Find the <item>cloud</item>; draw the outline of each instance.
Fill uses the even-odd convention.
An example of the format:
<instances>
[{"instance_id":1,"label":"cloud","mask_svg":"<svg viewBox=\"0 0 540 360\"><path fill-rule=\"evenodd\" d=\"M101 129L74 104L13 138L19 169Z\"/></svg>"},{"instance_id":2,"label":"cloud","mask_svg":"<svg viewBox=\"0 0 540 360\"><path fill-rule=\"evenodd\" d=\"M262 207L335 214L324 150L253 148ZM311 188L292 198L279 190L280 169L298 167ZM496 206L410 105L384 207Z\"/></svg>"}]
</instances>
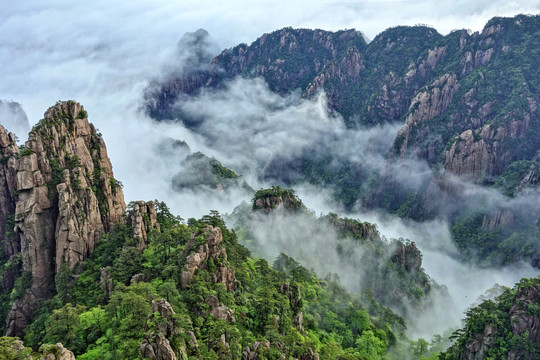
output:
<instances>
[{"instance_id":1,"label":"cloud","mask_svg":"<svg viewBox=\"0 0 540 360\"><path fill-rule=\"evenodd\" d=\"M240 199L249 200L244 193L221 196L170 192L170 181L180 170L181 155L160 151L160 144L170 138L186 141L192 149L215 157L226 165L247 171L248 182L254 186L260 185L256 170L286 149L292 155L320 144L331 149L336 157L347 157L375 172L384 166L384 151L395 129L391 126L349 133L338 120L325 112L323 95L310 102L301 100L295 95L284 98L268 93L267 86L258 80L233 82L227 92L204 94L185 106L193 112L199 111L213 123L207 123L204 135L198 135L174 124L155 124L138 111L145 87L171 63L170 59L183 60L176 45L182 34L204 27L213 35L220 48L227 48L242 42L250 43L262 34L286 26L331 29L356 28L371 38L388 27L403 24L429 23L443 33L455 28L481 29L491 16L539 12L538 1L509 2L500 0L472 2L406 1L250 1L244 0L224 2L187 0L178 2L146 1L115 3L109 1L77 2L28 0L3 2L0 16L0 98L21 102L31 123L37 122L47 108L60 99L75 99L85 106L93 123L101 130L106 141L116 177L125 184L126 200L158 198L167 202L174 212L184 217L197 217L213 209L227 213ZM432 277L448 286L450 292L462 306L481 289L495 282L511 285L517 276L530 276L530 269L481 270L455 261L445 222L425 223L417 229L418 224L401 224L393 218L387 222L375 217L384 235L394 233L414 239L424 252L424 265ZM523 204L533 209L536 195L508 199L479 187L466 185L463 197L480 197L495 207L509 203L518 208ZM309 200L320 211L331 210L335 204L327 205L320 191L307 187L303 191L312 191ZM396 178L407 178L415 189L420 182L405 175L412 173L414 163L394 170ZM420 179L430 175L421 164L417 164L422 171ZM224 119L231 122L236 134L231 132ZM365 214L359 213L354 216L366 220Z\"/></svg>"},{"instance_id":2,"label":"cloud","mask_svg":"<svg viewBox=\"0 0 540 360\"><path fill-rule=\"evenodd\" d=\"M225 84L224 88L216 90L204 89L199 96L181 100L177 105L191 121L196 120L198 124L195 130L209 149L211 154L255 183L272 176L272 172L279 172L279 178L296 178L299 174L285 175L284 171L294 173L300 171L301 163L306 156L319 159L323 156L330 156L331 165L340 166L344 163L353 164L365 168L365 172L380 172L384 165L384 158L400 126L396 123L367 129L353 130L346 128L340 115L329 114L325 95L321 93L314 99L301 99L298 91L284 97L273 93L262 78L247 79L239 77Z\"/></svg>"},{"instance_id":3,"label":"cloud","mask_svg":"<svg viewBox=\"0 0 540 360\"><path fill-rule=\"evenodd\" d=\"M8 101L4 101L0 100L0 124L4 125L8 132L14 133L19 139L19 141L24 140L19 135L24 138L29 131L30 127L28 119L22 107L19 103Z\"/></svg>"},{"instance_id":4,"label":"cloud","mask_svg":"<svg viewBox=\"0 0 540 360\"><path fill-rule=\"evenodd\" d=\"M409 335L415 338L420 337L428 339L435 333L441 334L449 328L460 326L460 321L464 316L464 311L468 308L482 295L496 284L511 287L523 277L536 277L540 272L524 262L502 267L480 267L472 263L465 263L460 258L459 251L455 246L451 238L448 223L441 219L420 223L377 212L364 211L347 215L370 222L376 223L381 234L389 238L398 237L404 237L416 242L423 255L423 267L428 275L438 283L446 286L450 298L440 297L437 293L432 300L432 305L428 310L412 314L408 329Z\"/></svg>"}]
</instances>

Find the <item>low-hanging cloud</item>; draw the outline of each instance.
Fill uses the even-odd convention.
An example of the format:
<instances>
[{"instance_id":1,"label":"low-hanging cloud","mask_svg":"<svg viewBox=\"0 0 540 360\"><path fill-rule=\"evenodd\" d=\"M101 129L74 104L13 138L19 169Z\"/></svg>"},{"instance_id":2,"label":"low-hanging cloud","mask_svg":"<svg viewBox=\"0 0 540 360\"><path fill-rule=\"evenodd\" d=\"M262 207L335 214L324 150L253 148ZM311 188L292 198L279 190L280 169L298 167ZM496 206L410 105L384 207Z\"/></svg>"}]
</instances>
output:
<instances>
[{"instance_id":1,"label":"low-hanging cloud","mask_svg":"<svg viewBox=\"0 0 540 360\"><path fill-rule=\"evenodd\" d=\"M203 195L193 192L175 193L170 190L171 178L180 171L181 155L160 150L160 145L169 138L187 141L193 151L201 151L234 168L246 169L249 183L256 188L260 179L251 172L287 147L289 155L317 143L330 147L337 156L347 157L378 172L384 164L382 149L390 145L393 126L350 132L343 127L338 118L328 115L324 108L324 94L310 102L301 100L297 94L282 98L268 93L267 87L258 80L238 80L230 88L258 104L252 106L242 98L233 98L232 93L204 94L192 103L193 111L202 110L214 100L227 107L229 119L234 117L235 105L260 124L249 124L249 116L236 121L236 130L248 140L229 135L221 137L227 130L226 123L207 130L206 135L195 134L176 124L156 124L139 112L143 91L151 80L163 73L163 67L183 61L176 44L182 34L201 28L206 28L223 48L254 40L262 34L285 26L323 28L329 30L356 28L371 38L387 27L402 24L430 23L444 34L456 27L480 30L491 16L539 12L538 2L530 0L518 3L503 1L459 2L344 2L324 1L307 3L302 1L268 2L237 1L222 3L208 0L172 2L138 1L113 4L109 1L75 2L30 0L22 2L4 2L0 14L0 97L21 103L32 123L38 122L47 108L60 99L73 99L82 103L89 112L90 120L103 132L114 167L115 176L125 184L126 200L158 198L167 202L174 212L184 217L198 217L212 209L227 212L242 199L249 200L246 194ZM424 252L424 267L435 280L446 285L461 307L495 282L510 286L518 277L531 275L531 269L480 269L460 263L455 257L444 221L424 224L424 237L412 232L419 224L401 224L393 217L389 223L374 217L384 235L408 237L416 241ZM536 197L523 195L511 200L478 187L466 185L466 194L498 200L492 206L531 204ZM325 200L314 195L308 200L321 211L328 211ZM415 189L421 181L416 180L407 185ZM359 211L354 217L371 219ZM22 140L27 136L11 128ZM462 310L456 310L452 318L459 318ZM216 116L211 111L204 116ZM215 105L211 110L221 112Z\"/></svg>"},{"instance_id":2,"label":"low-hanging cloud","mask_svg":"<svg viewBox=\"0 0 540 360\"><path fill-rule=\"evenodd\" d=\"M243 173L256 178L260 177L271 162L279 158L286 160L298 158L305 155L306 149L312 156L316 153L332 154L333 159L346 159L350 162L361 164L371 171L376 172L380 171L384 164L384 157L400 125L390 124L367 129L355 130L347 129L341 117L329 112L325 96L322 92L313 99L301 99L299 91L283 96L273 93L262 78L245 78L239 77L227 83L223 89L205 89L196 97L181 100L177 105L188 117L197 119L198 123L196 131L217 156L227 160L225 164Z\"/></svg>"},{"instance_id":3,"label":"low-hanging cloud","mask_svg":"<svg viewBox=\"0 0 540 360\"><path fill-rule=\"evenodd\" d=\"M25 112L20 103L9 101L4 101L0 100L0 123L10 132L14 133L21 142L21 137L25 137L30 130L30 126L29 121Z\"/></svg>"}]
</instances>

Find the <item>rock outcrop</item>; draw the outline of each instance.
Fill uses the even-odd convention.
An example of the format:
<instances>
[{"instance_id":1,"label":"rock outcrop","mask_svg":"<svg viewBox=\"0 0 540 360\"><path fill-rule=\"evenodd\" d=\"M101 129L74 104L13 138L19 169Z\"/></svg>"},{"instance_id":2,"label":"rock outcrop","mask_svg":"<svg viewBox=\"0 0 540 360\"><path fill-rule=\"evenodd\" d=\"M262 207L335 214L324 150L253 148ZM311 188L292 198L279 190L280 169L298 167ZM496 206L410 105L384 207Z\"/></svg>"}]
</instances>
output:
<instances>
[{"instance_id":1,"label":"rock outcrop","mask_svg":"<svg viewBox=\"0 0 540 360\"><path fill-rule=\"evenodd\" d=\"M151 201L147 202L143 201L136 201L128 215L128 223L133 227L133 237L140 240L137 247L141 251L146 245L148 234L153 228L159 231L159 224L157 221L157 215L154 203Z\"/></svg>"},{"instance_id":2,"label":"rock outcrop","mask_svg":"<svg viewBox=\"0 0 540 360\"><path fill-rule=\"evenodd\" d=\"M19 149L15 141L14 135L10 133L0 124L0 244L3 244L2 253L4 258L0 260L8 265L1 273L1 286L4 292L8 292L12 289L16 278L19 274L21 269L21 264L18 258L20 251L20 240L18 234L14 232L14 216L17 198L17 193L16 160L19 155Z\"/></svg>"},{"instance_id":3,"label":"rock outcrop","mask_svg":"<svg viewBox=\"0 0 540 360\"><path fill-rule=\"evenodd\" d=\"M468 177L477 182L503 173L513 160L521 156L517 154L521 147L515 145L520 138L524 140L530 135L531 121L536 116L537 106L537 101L532 98L526 98L527 104L526 109L514 109L505 115L504 121L498 124L490 123L475 129L467 129L454 139L450 149L444 152L444 165L445 169L455 174ZM489 113L492 103L488 103L488 109L482 109L481 112ZM485 122L484 116L480 116L481 123Z\"/></svg>"},{"instance_id":4,"label":"rock outcrop","mask_svg":"<svg viewBox=\"0 0 540 360\"><path fill-rule=\"evenodd\" d=\"M252 206L252 210L263 212L267 214L283 214L286 212L297 212L305 209L305 207L300 199L299 199L294 195L294 191L287 189L281 189L278 185L278 187L266 190L257 191Z\"/></svg>"},{"instance_id":5,"label":"rock outcrop","mask_svg":"<svg viewBox=\"0 0 540 360\"><path fill-rule=\"evenodd\" d=\"M407 272L420 271L422 264L422 255L420 251L416 246L415 242L411 242L405 243L401 242L397 242L395 251L392 260L395 264L406 269Z\"/></svg>"},{"instance_id":6,"label":"rock outcrop","mask_svg":"<svg viewBox=\"0 0 540 360\"><path fill-rule=\"evenodd\" d=\"M208 261L212 260L217 267L214 273L214 281L224 284L227 290L236 290L237 284L234 268L227 266L227 255L226 250L222 242L223 238L222 233L220 228L209 225L204 228L202 233L194 233L179 258L181 265L183 265L183 270L180 276L182 288L186 288L197 269L206 269L208 266Z\"/></svg>"},{"instance_id":7,"label":"rock outcrop","mask_svg":"<svg viewBox=\"0 0 540 360\"><path fill-rule=\"evenodd\" d=\"M434 118L444 112L452 102L454 96L460 88L460 85L455 74L445 74L428 86L426 90L418 93L412 101L410 107L410 112L405 121L405 125L398 133L396 138L400 141L399 151L402 156L406 154L408 149L408 145L411 140L411 131L420 136L427 137L428 134L423 135L418 133L418 128L423 128L422 123Z\"/></svg>"},{"instance_id":8,"label":"rock outcrop","mask_svg":"<svg viewBox=\"0 0 540 360\"><path fill-rule=\"evenodd\" d=\"M288 283L285 283L280 286L279 291L288 297L291 309L293 313L292 321L294 326L301 332L305 331L304 330L303 319L302 305L302 301L301 294L299 286L293 287Z\"/></svg>"},{"instance_id":9,"label":"rock outcrop","mask_svg":"<svg viewBox=\"0 0 540 360\"><path fill-rule=\"evenodd\" d=\"M258 355L261 350L264 349L268 350L270 347L270 343L267 341L255 341L251 346L247 346L245 347L243 352L242 353L242 360L256 360L259 358Z\"/></svg>"},{"instance_id":10,"label":"rock outcrop","mask_svg":"<svg viewBox=\"0 0 540 360\"><path fill-rule=\"evenodd\" d=\"M211 314L215 318L223 320L229 322L234 322L235 320L234 315L234 311L226 306L220 303L218 298L214 295L210 295L205 302L209 305L210 309L205 315Z\"/></svg>"},{"instance_id":11,"label":"rock outcrop","mask_svg":"<svg viewBox=\"0 0 540 360\"><path fill-rule=\"evenodd\" d=\"M114 178L112 168L103 139L88 121L87 114L81 105L73 101L59 102L46 111L44 118L33 128L25 145L14 165L16 170L16 183L18 195L15 211L15 232L20 238L23 276L27 276L29 285L22 297L15 300L8 318L7 335L22 335L22 331L32 318L37 300L49 297L55 275L64 264L72 270L78 262L86 259L93 250L96 243L114 224L124 222L125 206L121 184Z\"/></svg>"},{"instance_id":12,"label":"rock outcrop","mask_svg":"<svg viewBox=\"0 0 540 360\"><path fill-rule=\"evenodd\" d=\"M468 317L465 321L466 327L464 331L460 330L456 343L448 349L445 359L472 360L481 360L494 358L508 360L532 360L540 358L540 314L538 310L540 306L540 278L534 279L523 279L512 289L507 289L504 293L493 300L486 300L476 308L472 309L467 313Z\"/></svg>"},{"instance_id":13,"label":"rock outcrop","mask_svg":"<svg viewBox=\"0 0 540 360\"><path fill-rule=\"evenodd\" d=\"M338 233L344 235L351 235L362 239L371 240L375 239L378 240L380 239L380 234L377 228L377 225L367 222L362 222L346 218L340 218L336 213L331 213L324 217L324 220L328 222L329 226L333 229Z\"/></svg>"},{"instance_id":14,"label":"rock outcrop","mask_svg":"<svg viewBox=\"0 0 540 360\"><path fill-rule=\"evenodd\" d=\"M157 360L176 360L177 358L175 353L170 344L168 339L159 334L153 334L150 338L150 340L146 339L143 340L140 345L140 350L142 357L146 359Z\"/></svg>"},{"instance_id":15,"label":"rock outcrop","mask_svg":"<svg viewBox=\"0 0 540 360\"><path fill-rule=\"evenodd\" d=\"M112 292L114 289L114 285L112 276L111 272L111 268L110 266L108 267L104 267L100 268L100 284L106 296L110 296Z\"/></svg>"},{"instance_id":16,"label":"rock outcrop","mask_svg":"<svg viewBox=\"0 0 540 360\"><path fill-rule=\"evenodd\" d=\"M527 360L537 358L534 356L540 356L540 349L537 344L540 344L540 313L533 310L539 308L540 304L540 284L530 287L523 287L519 289L515 301L510 310L510 320L512 332L516 337L520 337L526 342L530 344L536 344L536 354L529 349L514 349L509 351L508 356L508 360L526 359Z\"/></svg>"},{"instance_id":17,"label":"rock outcrop","mask_svg":"<svg viewBox=\"0 0 540 360\"><path fill-rule=\"evenodd\" d=\"M54 345L48 344L41 346L38 353L34 353L31 348L26 348L21 340L17 338L11 338L5 337L3 339L2 350L1 354L7 359L41 360L76 360L73 352L65 348L61 342Z\"/></svg>"},{"instance_id":18,"label":"rock outcrop","mask_svg":"<svg viewBox=\"0 0 540 360\"><path fill-rule=\"evenodd\" d=\"M65 348L62 343L58 343L54 345L46 345L42 346L40 350L43 354L43 356L37 360L74 360L76 359L72 351Z\"/></svg>"},{"instance_id":19,"label":"rock outcrop","mask_svg":"<svg viewBox=\"0 0 540 360\"><path fill-rule=\"evenodd\" d=\"M175 312L170 303L163 299L152 300L152 315L149 316L149 320L153 318L156 312L161 316L157 322L157 330L149 333L142 341L139 347L141 355L144 359L161 360L176 360L177 356L170 343L169 339L173 339L177 334L184 333L184 329L178 328L175 324L174 316ZM191 347L195 349L198 347L196 337L191 331L187 335L190 339L188 342ZM186 348L185 344L180 346L180 358L186 358Z\"/></svg>"}]
</instances>

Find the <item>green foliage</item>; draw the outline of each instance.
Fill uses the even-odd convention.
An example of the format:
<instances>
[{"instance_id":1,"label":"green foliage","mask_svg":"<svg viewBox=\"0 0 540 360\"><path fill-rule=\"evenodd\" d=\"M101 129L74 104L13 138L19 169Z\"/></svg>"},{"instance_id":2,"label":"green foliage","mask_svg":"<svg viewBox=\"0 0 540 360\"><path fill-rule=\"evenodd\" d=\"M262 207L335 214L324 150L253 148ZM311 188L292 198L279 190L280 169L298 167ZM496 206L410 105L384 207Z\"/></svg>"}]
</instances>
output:
<instances>
[{"instance_id":1,"label":"green foliage","mask_svg":"<svg viewBox=\"0 0 540 360\"><path fill-rule=\"evenodd\" d=\"M314 272L303 267L293 259L284 255L277 258L272 268L265 260L251 258L248 250L239 244L235 232L228 230L220 214L214 211L198 220L190 219L189 225L182 224L179 218L173 215L165 204L155 200L160 231L150 231L145 249L141 251L134 246L139 242L132 237L132 230L128 225L117 226L100 241L89 258L72 270L63 265L56 277L57 293L53 299L40 304L35 321L27 328L26 341L37 349L42 344L60 341L80 359L139 358L139 344L144 339L151 339L160 333L167 338L181 359L241 359L243 349L257 341L269 341L269 348L261 347L259 357L268 359L301 358L311 351L317 351L331 359L345 358L358 359L382 359L390 347L405 339L403 320L366 294L349 294L335 278L319 279ZM186 252L186 245L195 235L202 246L206 240L204 230L209 225L220 228L223 238L220 246L226 250L227 256L206 259L194 273L187 286L181 288L181 276L186 259L198 247ZM208 300L212 295L234 315L235 321L227 321L213 317ZM215 278L220 267L233 268L237 284L236 290L229 290ZM169 320L152 310L152 300L166 299L176 312ZM107 294L101 286L103 271L113 279L114 290ZM133 283L130 277L141 272L145 281ZM191 332L197 338L197 347L192 341ZM300 312L304 320L299 324Z\"/></svg>"},{"instance_id":2,"label":"green foliage","mask_svg":"<svg viewBox=\"0 0 540 360\"><path fill-rule=\"evenodd\" d=\"M264 207L257 203L257 200L262 199L271 199L270 203L273 208L276 202L270 198L279 198L284 204L288 210L304 210L306 209L302 202L295 194L294 189L285 189L277 185L272 187L268 189L261 189L255 192L254 196L252 200L252 209L254 210Z\"/></svg>"},{"instance_id":3,"label":"green foliage","mask_svg":"<svg viewBox=\"0 0 540 360\"><path fill-rule=\"evenodd\" d=\"M78 119L83 119L88 117L88 113L84 110L82 110L78 113L77 118Z\"/></svg>"},{"instance_id":4,"label":"green foliage","mask_svg":"<svg viewBox=\"0 0 540 360\"><path fill-rule=\"evenodd\" d=\"M55 344L60 342L67 348L75 352L83 346L84 346L84 342L78 338L78 334L81 330L80 318L78 316L86 310L85 306L78 305L74 306L69 303L59 309L53 310L52 314L47 319L45 325L45 335L43 341L46 343L51 343Z\"/></svg>"},{"instance_id":5,"label":"green foliage","mask_svg":"<svg viewBox=\"0 0 540 360\"><path fill-rule=\"evenodd\" d=\"M120 181L114 178L109 178L109 182L111 189L111 191L113 195L116 195L119 188L122 189L123 187L123 183Z\"/></svg>"},{"instance_id":6,"label":"green foliage","mask_svg":"<svg viewBox=\"0 0 540 360\"><path fill-rule=\"evenodd\" d=\"M11 293L11 301L15 301L16 299L20 299L30 287L32 283L32 273L29 271L24 271L21 276L18 277L15 281L15 283L13 289Z\"/></svg>"},{"instance_id":7,"label":"green foliage","mask_svg":"<svg viewBox=\"0 0 540 360\"><path fill-rule=\"evenodd\" d=\"M173 178L173 186L176 190L181 191L185 189L210 190L214 190L218 189L227 190L233 188L243 188L248 190L252 190L241 178L241 176L237 174L232 170L222 165L219 161L214 158L210 158L200 152L195 153L187 156L182 162L184 170Z\"/></svg>"},{"instance_id":8,"label":"green foliage","mask_svg":"<svg viewBox=\"0 0 540 360\"><path fill-rule=\"evenodd\" d=\"M518 259L531 261L540 253L540 245L537 240L540 235L540 230L536 224L521 220L518 218L514 220L514 226L509 226L502 228L491 229L483 226L484 218L492 215L493 213L479 212L466 213L454 220L451 229L451 233L454 240L463 253L465 257L477 259L485 264L491 264L504 265L512 263Z\"/></svg>"},{"instance_id":9,"label":"green foliage","mask_svg":"<svg viewBox=\"0 0 540 360\"><path fill-rule=\"evenodd\" d=\"M23 145L20 145L19 148L19 155L22 156L27 156L34 153L35 152L31 149L27 148Z\"/></svg>"},{"instance_id":10,"label":"green foliage","mask_svg":"<svg viewBox=\"0 0 540 360\"><path fill-rule=\"evenodd\" d=\"M11 337L2 336L0 339L0 358L4 360L26 360L31 359L32 352L32 348L26 348L20 343L20 339Z\"/></svg>"},{"instance_id":11,"label":"green foliage","mask_svg":"<svg viewBox=\"0 0 540 360\"><path fill-rule=\"evenodd\" d=\"M212 173L217 176L221 178L228 179L234 179L239 177L240 176L233 171L225 167L218 161L216 159L212 158L211 160L210 158L210 165L212 168Z\"/></svg>"},{"instance_id":12,"label":"green foliage","mask_svg":"<svg viewBox=\"0 0 540 360\"><path fill-rule=\"evenodd\" d=\"M501 295L492 300L486 300L466 312L466 317L463 322L463 327L452 334L455 342L446 352L441 354L440 359L452 360L462 358L468 352L472 342L476 341L486 335L486 329L493 334L493 339L490 345L485 348L487 358L494 359L502 359L507 357L509 351L515 351L524 358L533 359L540 357L540 346L532 342L527 331L516 330L512 325L511 312L527 307L522 298L528 289L532 287L538 288L540 284L540 277L528 279L522 279L514 288L505 290ZM540 302L534 297L532 304L538 306Z\"/></svg>"}]
</instances>

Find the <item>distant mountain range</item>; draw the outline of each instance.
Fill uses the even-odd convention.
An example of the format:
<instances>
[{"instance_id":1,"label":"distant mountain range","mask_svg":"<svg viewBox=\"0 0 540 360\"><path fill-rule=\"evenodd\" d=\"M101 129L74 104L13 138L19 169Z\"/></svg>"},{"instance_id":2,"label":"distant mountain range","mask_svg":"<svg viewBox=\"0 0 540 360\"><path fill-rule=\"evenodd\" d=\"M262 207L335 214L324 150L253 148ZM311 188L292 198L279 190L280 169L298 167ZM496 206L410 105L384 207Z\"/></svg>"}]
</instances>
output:
<instances>
[{"instance_id":1,"label":"distant mountain range","mask_svg":"<svg viewBox=\"0 0 540 360\"><path fill-rule=\"evenodd\" d=\"M513 18L492 18L481 32L454 31L444 37L432 28L421 26L399 26L385 30L368 43L360 32L353 30L331 31L285 28L262 36L250 45L241 44L214 56L207 52L208 35L203 29L185 36L179 44L179 50L192 55L178 65L178 70L148 86L145 97L147 113L157 120L171 119L180 121L195 133L206 119L184 109L183 104L204 91L223 91L233 79L262 77L273 92L282 95L300 91L301 98L309 99L324 91L329 109L341 115L349 129L367 128L382 124L402 124L400 130L393 134L393 144L386 154L387 162L379 172L338 156L322 143L305 147L300 154L273 157L258 173L261 178L284 186L307 182L332 189L336 198L348 209L358 206L379 209L420 221L442 217L451 221L454 240L467 256L486 263L501 264L525 259L540 267L540 207L532 201L523 202L520 197L539 200L538 187L540 176L540 116L538 109L540 98L540 16L519 15ZM496 204L480 195L482 189L496 189L508 197ZM419 173L422 164L428 164L428 173L411 185L408 176Z\"/></svg>"}]
</instances>

